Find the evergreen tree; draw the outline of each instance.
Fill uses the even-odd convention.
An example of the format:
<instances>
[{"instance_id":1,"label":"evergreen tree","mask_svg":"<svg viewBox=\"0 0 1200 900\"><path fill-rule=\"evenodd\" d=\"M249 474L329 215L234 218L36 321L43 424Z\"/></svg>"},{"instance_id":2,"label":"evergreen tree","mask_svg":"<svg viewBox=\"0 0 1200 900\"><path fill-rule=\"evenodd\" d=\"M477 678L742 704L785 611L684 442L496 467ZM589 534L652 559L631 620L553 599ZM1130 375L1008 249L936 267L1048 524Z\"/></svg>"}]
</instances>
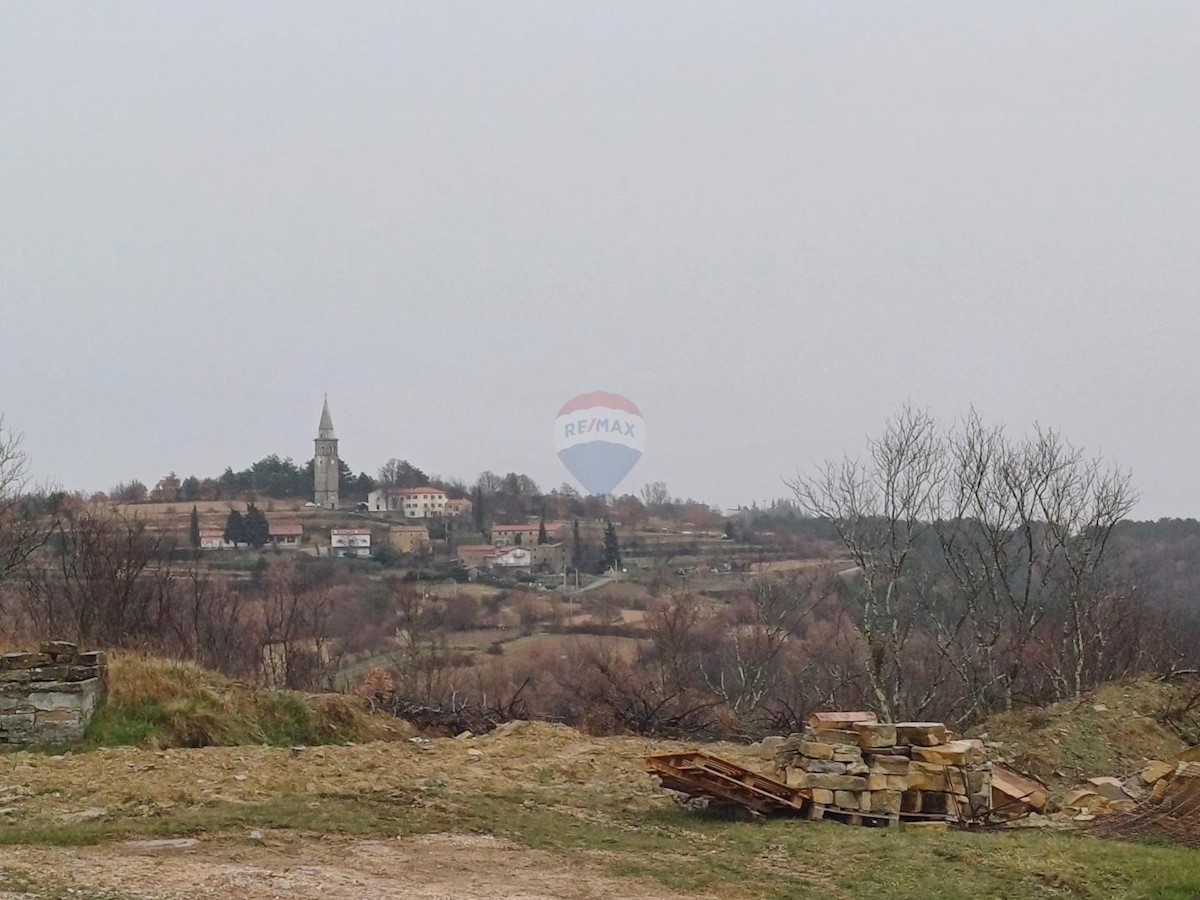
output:
<instances>
[{"instance_id":1,"label":"evergreen tree","mask_svg":"<svg viewBox=\"0 0 1200 900\"><path fill-rule=\"evenodd\" d=\"M549 542L545 522L545 511L543 506L541 513L537 542L540 546Z\"/></svg>"},{"instance_id":2,"label":"evergreen tree","mask_svg":"<svg viewBox=\"0 0 1200 900\"><path fill-rule=\"evenodd\" d=\"M605 570L612 568L615 572L621 568L621 556L619 542L615 526L609 520L604 535L604 557L603 564Z\"/></svg>"},{"instance_id":3,"label":"evergreen tree","mask_svg":"<svg viewBox=\"0 0 1200 900\"><path fill-rule=\"evenodd\" d=\"M476 531L483 532L485 523L484 514L483 495L482 488L477 486L475 490L475 494L473 506L473 512Z\"/></svg>"},{"instance_id":4,"label":"evergreen tree","mask_svg":"<svg viewBox=\"0 0 1200 900\"><path fill-rule=\"evenodd\" d=\"M223 535L223 539L227 542L237 545L247 543L246 531L244 518L241 512L235 509L231 509L227 519Z\"/></svg>"},{"instance_id":5,"label":"evergreen tree","mask_svg":"<svg viewBox=\"0 0 1200 900\"><path fill-rule=\"evenodd\" d=\"M579 520L576 516L573 523L573 536L572 559L572 563L577 569L582 561L583 551Z\"/></svg>"},{"instance_id":6,"label":"evergreen tree","mask_svg":"<svg viewBox=\"0 0 1200 900\"><path fill-rule=\"evenodd\" d=\"M261 547L270 541L268 521L264 513L254 504L250 503L247 507L247 511L243 520L243 528L246 542L257 548Z\"/></svg>"},{"instance_id":7,"label":"evergreen tree","mask_svg":"<svg viewBox=\"0 0 1200 900\"><path fill-rule=\"evenodd\" d=\"M189 526L189 542L192 548L198 550L201 545L201 538L198 508L194 505L190 515Z\"/></svg>"}]
</instances>

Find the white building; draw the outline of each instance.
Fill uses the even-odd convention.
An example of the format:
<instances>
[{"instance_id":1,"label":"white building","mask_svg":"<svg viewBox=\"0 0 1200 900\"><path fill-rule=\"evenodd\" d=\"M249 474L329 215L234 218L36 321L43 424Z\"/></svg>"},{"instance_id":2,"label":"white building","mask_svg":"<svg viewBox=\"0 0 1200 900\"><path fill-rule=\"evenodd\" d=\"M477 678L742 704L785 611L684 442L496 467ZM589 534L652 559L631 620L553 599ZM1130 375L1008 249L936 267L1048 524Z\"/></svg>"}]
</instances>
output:
<instances>
[{"instance_id":1,"label":"white building","mask_svg":"<svg viewBox=\"0 0 1200 900\"><path fill-rule=\"evenodd\" d=\"M340 557L354 556L359 557L368 557L371 553L371 532L369 528L334 528L331 532L331 539L330 544L333 555Z\"/></svg>"},{"instance_id":2,"label":"white building","mask_svg":"<svg viewBox=\"0 0 1200 900\"><path fill-rule=\"evenodd\" d=\"M372 512L383 512L394 511L401 512L406 518L419 518L440 517L446 514L447 496L444 491L431 487L381 489L368 493L368 509Z\"/></svg>"},{"instance_id":3,"label":"white building","mask_svg":"<svg viewBox=\"0 0 1200 900\"><path fill-rule=\"evenodd\" d=\"M532 571L533 561L532 548L520 546L497 548L497 552L490 562L492 569L496 571L512 573L523 572L527 574Z\"/></svg>"}]
</instances>

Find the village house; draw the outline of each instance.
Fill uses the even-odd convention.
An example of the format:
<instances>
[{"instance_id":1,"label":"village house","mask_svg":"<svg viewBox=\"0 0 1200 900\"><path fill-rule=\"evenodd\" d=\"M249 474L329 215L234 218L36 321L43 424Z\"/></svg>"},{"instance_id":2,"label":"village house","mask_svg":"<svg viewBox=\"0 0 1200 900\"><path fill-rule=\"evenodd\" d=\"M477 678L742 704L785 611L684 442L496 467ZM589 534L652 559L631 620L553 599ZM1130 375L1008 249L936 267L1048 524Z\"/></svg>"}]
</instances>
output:
<instances>
[{"instance_id":1,"label":"village house","mask_svg":"<svg viewBox=\"0 0 1200 900\"><path fill-rule=\"evenodd\" d=\"M497 548L489 544L481 545L462 545L457 548L456 554L457 558L466 569L485 569L497 552Z\"/></svg>"},{"instance_id":2,"label":"village house","mask_svg":"<svg viewBox=\"0 0 1200 900\"><path fill-rule=\"evenodd\" d=\"M369 528L334 528L331 532L330 548L334 556L341 557L367 557L371 555L371 532Z\"/></svg>"},{"instance_id":3,"label":"village house","mask_svg":"<svg viewBox=\"0 0 1200 900\"><path fill-rule=\"evenodd\" d=\"M300 523L269 523L269 537L272 544L278 548L299 549L303 538L303 529Z\"/></svg>"},{"instance_id":4,"label":"village house","mask_svg":"<svg viewBox=\"0 0 1200 900\"><path fill-rule=\"evenodd\" d=\"M406 554L419 553L428 548L430 543L428 530L425 526L413 525L392 525L389 529L389 542L391 547L398 552Z\"/></svg>"},{"instance_id":5,"label":"village house","mask_svg":"<svg viewBox=\"0 0 1200 900\"><path fill-rule=\"evenodd\" d=\"M469 499L462 498L458 499L447 499L445 503L445 515L448 517L454 517L469 514L473 508L472 502Z\"/></svg>"},{"instance_id":6,"label":"village house","mask_svg":"<svg viewBox=\"0 0 1200 900\"><path fill-rule=\"evenodd\" d=\"M517 545L531 546L537 544L540 527L539 523L525 524L493 524L491 531L492 543L498 547ZM547 526L548 536L551 528Z\"/></svg>"},{"instance_id":7,"label":"village house","mask_svg":"<svg viewBox=\"0 0 1200 900\"><path fill-rule=\"evenodd\" d=\"M215 527L200 527L200 549L207 550L235 549L235 543L224 540L224 532L223 528Z\"/></svg>"},{"instance_id":8,"label":"village house","mask_svg":"<svg viewBox=\"0 0 1200 900\"><path fill-rule=\"evenodd\" d=\"M535 570L545 570L551 572L561 572L566 568L567 556L565 545L561 541L543 544L535 544L529 547L532 554L532 563Z\"/></svg>"}]
</instances>

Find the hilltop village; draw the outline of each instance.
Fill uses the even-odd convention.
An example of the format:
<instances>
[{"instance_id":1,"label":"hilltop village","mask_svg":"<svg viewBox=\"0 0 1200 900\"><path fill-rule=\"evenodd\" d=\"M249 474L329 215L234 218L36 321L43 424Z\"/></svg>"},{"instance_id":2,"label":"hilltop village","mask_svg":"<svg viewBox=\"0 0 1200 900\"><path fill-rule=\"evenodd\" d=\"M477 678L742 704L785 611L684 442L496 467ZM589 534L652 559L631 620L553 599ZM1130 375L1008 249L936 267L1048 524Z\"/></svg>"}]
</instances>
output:
<instances>
[{"instance_id":1,"label":"hilltop village","mask_svg":"<svg viewBox=\"0 0 1200 900\"><path fill-rule=\"evenodd\" d=\"M220 479L180 479L172 472L152 489L135 494L121 484L105 499L149 528L197 551L230 554L276 551L319 557L372 560L388 567L417 567L463 580L531 581L553 577L547 583L563 583L568 571L581 587L593 577L628 570L627 551L649 551L658 568L680 558L670 575L683 578L699 564L717 574L750 567L750 559L730 557L735 533L761 538L753 555L761 562L782 555L766 546L775 536L768 526L759 536L750 527L757 511L741 511L730 518L702 502L673 500L662 483L645 485L639 493L612 497L584 496L566 483L544 494L527 475L483 473L474 485L432 478L405 460L390 460L375 477L351 474L342 460L328 399L321 410L311 463L305 471L273 456L254 466L243 480L230 470ZM309 494L297 487L302 478L311 478ZM286 480L268 468L291 468ZM712 559L696 557L705 545Z\"/></svg>"}]
</instances>

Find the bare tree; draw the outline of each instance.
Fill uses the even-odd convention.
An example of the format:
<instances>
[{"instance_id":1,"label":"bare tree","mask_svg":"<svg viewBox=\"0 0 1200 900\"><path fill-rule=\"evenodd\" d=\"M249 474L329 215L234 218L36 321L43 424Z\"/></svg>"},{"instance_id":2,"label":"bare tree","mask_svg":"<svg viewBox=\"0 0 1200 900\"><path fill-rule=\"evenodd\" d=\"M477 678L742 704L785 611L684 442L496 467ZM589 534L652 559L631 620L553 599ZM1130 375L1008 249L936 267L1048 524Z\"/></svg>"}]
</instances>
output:
<instances>
[{"instance_id":1,"label":"bare tree","mask_svg":"<svg viewBox=\"0 0 1200 900\"><path fill-rule=\"evenodd\" d=\"M29 558L46 543L54 513L47 502L40 503L29 493L28 459L22 448L22 437L5 426L4 418L0 415L0 583L21 569Z\"/></svg>"},{"instance_id":2,"label":"bare tree","mask_svg":"<svg viewBox=\"0 0 1200 900\"><path fill-rule=\"evenodd\" d=\"M752 583L749 594L750 621L736 624L728 629L715 659L703 662L702 670L707 687L727 704L735 719L744 721L761 708L774 691L782 674L781 667L785 648L801 628L805 619L828 595L827 572L817 570L782 578L763 578Z\"/></svg>"},{"instance_id":3,"label":"bare tree","mask_svg":"<svg viewBox=\"0 0 1200 900\"><path fill-rule=\"evenodd\" d=\"M148 531L141 519L104 506L66 509L55 521L43 565L27 566L25 603L27 612L39 631L48 635L65 636L96 646L132 646L159 632L164 604L163 591L170 578L160 571L157 578L153 567L169 567L169 550L160 534Z\"/></svg>"},{"instance_id":4,"label":"bare tree","mask_svg":"<svg viewBox=\"0 0 1200 900\"><path fill-rule=\"evenodd\" d=\"M800 476L788 483L804 511L830 521L861 574L861 597L858 629L867 648L867 677L877 711L890 721L907 714L904 654L912 625L913 595L922 589L921 573L911 564L913 553L927 529L931 511L937 508L945 476L944 451L938 425L927 413L906 407L887 423L882 437L868 440L868 462L852 459L827 463L814 478Z\"/></svg>"}]
</instances>

